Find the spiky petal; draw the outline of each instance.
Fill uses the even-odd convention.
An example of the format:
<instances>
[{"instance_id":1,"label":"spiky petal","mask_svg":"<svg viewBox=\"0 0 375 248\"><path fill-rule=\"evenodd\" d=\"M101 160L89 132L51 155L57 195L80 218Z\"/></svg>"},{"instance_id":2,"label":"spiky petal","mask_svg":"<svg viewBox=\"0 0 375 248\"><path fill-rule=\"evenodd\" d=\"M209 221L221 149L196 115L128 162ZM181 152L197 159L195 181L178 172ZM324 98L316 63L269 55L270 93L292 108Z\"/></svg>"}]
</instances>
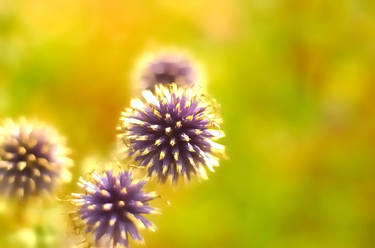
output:
<instances>
[{"instance_id":1,"label":"spiky petal","mask_svg":"<svg viewBox=\"0 0 375 248\"><path fill-rule=\"evenodd\" d=\"M36 196L44 192L50 193L54 188L58 181L65 181L69 180L70 176L68 169L72 164L72 160L68 158L68 150L65 145L65 140L51 127L44 124L33 121L28 121L24 118L16 122L7 119L0 128L0 192L11 198L15 198L19 200L25 200L32 196Z\"/></svg>"},{"instance_id":2,"label":"spiky petal","mask_svg":"<svg viewBox=\"0 0 375 248\"><path fill-rule=\"evenodd\" d=\"M218 139L224 136L219 125L221 120L217 115L215 107L207 98L198 95L191 89L187 89L179 87L175 84L167 85L158 84L153 91L147 90L143 91L143 98L132 100L131 107L122 114L119 130L120 144L125 147L129 155L139 162L140 166L147 167L150 176L155 173L158 177L160 181L165 182L169 175L176 182L180 174L189 179L192 174L198 174L205 178L206 176L206 168L213 170L213 167L218 166L218 158L224 154L224 146L215 142Z\"/></svg>"},{"instance_id":3,"label":"spiky petal","mask_svg":"<svg viewBox=\"0 0 375 248\"><path fill-rule=\"evenodd\" d=\"M89 182L81 179L78 184L84 191L84 193L72 194L73 197L72 202L77 208L77 213L80 219L85 222L86 233L91 236L95 243L103 242L108 246L121 246L128 247L129 236L135 240L143 240L138 231L139 228L147 228L153 230L155 229L152 223L142 215L155 213L155 209L147 203L156 197L156 193L145 193L142 189L147 181L141 180L137 181L133 180L131 172L127 171L122 172L116 175L111 171L106 171L103 175L93 174Z\"/></svg>"}]
</instances>

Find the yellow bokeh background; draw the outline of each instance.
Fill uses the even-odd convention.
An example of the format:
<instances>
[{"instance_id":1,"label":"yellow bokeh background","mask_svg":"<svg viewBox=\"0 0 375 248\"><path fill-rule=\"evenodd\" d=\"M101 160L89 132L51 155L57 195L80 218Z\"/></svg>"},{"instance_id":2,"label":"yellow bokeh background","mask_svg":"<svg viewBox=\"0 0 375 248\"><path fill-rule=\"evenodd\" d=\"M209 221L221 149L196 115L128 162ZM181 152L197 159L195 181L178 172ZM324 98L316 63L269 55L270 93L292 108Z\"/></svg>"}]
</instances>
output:
<instances>
[{"instance_id":1,"label":"yellow bokeh background","mask_svg":"<svg viewBox=\"0 0 375 248\"><path fill-rule=\"evenodd\" d=\"M67 139L75 164L72 183L63 187L58 193L59 200L51 200L15 210L5 201L0 201L0 247L74 247L63 197L76 189L76 179L85 173L87 161L110 160L113 152L119 115L130 102L134 81L131 76L137 59L145 52L174 47L187 51L201 64L205 74L208 92L220 103L226 136L223 142L227 148L228 160L221 160L221 166L203 182L183 183L174 188L167 185L152 185L164 195L154 203L162 209L162 214L150 217L159 229L155 232L142 231L147 247L190 248L194 247L283 248L366 248L375 246L375 97L375 2L363 0L143 0L136 1L114 0L0 0L0 118L25 116L42 120L56 127ZM25 211L20 222L19 211ZM131 247L142 247L136 243Z\"/></svg>"}]
</instances>

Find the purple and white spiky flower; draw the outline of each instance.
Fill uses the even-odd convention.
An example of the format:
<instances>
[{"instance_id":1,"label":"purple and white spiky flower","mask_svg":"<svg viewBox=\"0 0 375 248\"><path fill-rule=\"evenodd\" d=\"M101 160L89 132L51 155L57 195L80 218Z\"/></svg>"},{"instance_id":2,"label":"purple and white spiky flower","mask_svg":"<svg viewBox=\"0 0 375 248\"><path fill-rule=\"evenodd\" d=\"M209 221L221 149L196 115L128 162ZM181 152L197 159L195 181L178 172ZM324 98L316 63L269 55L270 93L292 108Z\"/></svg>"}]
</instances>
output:
<instances>
[{"instance_id":1,"label":"purple and white spiky flower","mask_svg":"<svg viewBox=\"0 0 375 248\"><path fill-rule=\"evenodd\" d=\"M201 73L198 72L198 65L191 60L187 55L181 52L163 52L165 53L153 54L149 54L143 57L140 61L138 68L136 71L136 82L140 82L140 85L136 88L140 88L140 90L148 89L152 90L155 85L160 84L168 84L175 83L180 86L187 87L193 87L197 82L201 83Z\"/></svg>"},{"instance_id":2,"label":"purple and white spiky flower","mask_svg":"<svg viewBox=\"0 0 375 248\"><path fill-rule=\"evenodd\" d=\"M92 240L97 244L101 242L107 246L118 247L116 246L128 247L129 243L129 235L135 240L141 241L142 239L137 228L147 228L151 230L155 230L154 225L142 215L154 213L157 211L147 203L152 200L157 196L154 192L146 193L142 190L146 182L145 180L133 180L131 172L127 171L122 172L116 175L111 171L106 171L103 175L91 174L92 179L90 182L80 179L78 185L86 192L82 193L73 193L72 203L78 207L77 213L79 218L85 222L85 231L90 235Z\"/></svg>"},{"instance_id":3,"label":"purple and white spiky flower","mask_svg":"<svg viewBox=\"0 0 375 248\"><path fill-rule=\"evenodd\" d=\"M181 174L190 180L191 174L197 174L205 178L207 177L205 168L207 168L213 171L213 167L218 166L218 157L224 154L224 146L215 142L225 134L220 129L220 125L221 119L217 117L215 105L209 101L207 97L199 96L193 90L179 87L175 84L165 85L160 84L155 86L154 91L146 90L142 92L143 98L131 100L131 107L122 113L121 122L119 128L120 148L124 148L125 152L136 160L141 167L147 167L149 176L155 173L161 182L165 182L169 176L175 183Z\"/></svg>"},{"instance_id":4,"label":"purple and white spiky flower","mask_svg":"<svg viewBox=\"0 0 375 248\"><path fill-rule=\"evenodd\" d=\"M58 181L69 181L70 175L68 169L72 164L72 160L67 157L68 153L68 149L66 148L64 139L53 128L41 123L28 121L25 119L20 119L17 123L9 119L0 127L0 192L11 198L15 198L19 200L25 200L32 196L36 196L43 192L51 192Z\"/></svg>"}]
</instances>

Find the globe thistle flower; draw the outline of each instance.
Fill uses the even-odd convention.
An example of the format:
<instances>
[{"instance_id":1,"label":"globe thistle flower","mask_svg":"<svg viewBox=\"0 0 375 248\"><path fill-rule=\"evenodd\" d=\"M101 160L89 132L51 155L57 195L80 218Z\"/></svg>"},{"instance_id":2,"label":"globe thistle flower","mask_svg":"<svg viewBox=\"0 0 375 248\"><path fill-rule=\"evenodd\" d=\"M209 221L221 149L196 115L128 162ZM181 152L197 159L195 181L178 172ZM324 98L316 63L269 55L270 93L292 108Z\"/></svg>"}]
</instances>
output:
<instances>
[{"instance_id":1,"label":"globe thistle flower","mask_svg":"<svg viewBox=\"0 0 375 248\"><path fill-rule=\"evenodd\" d=\"M136 74L135 82L140 82L140 85L137 85L138 91L141 90L148 89L152 90L155 85L160 84L168 84L175 83L180 86L187 87L193 87L197 83L201 84L202 78L201 74L198 70L198 65L191 60L187 55L181 52L164 52L166 53L153 54L149 54L141 58Z\"/></svg>"},{"instance_id":2,"label":"globe thistle flower","mask_svg":"<svg viewBox=\"0 0 375 248\"><path fill-rule=\"evenodd\" d=\"M8 119L0 128L0 192L5 195L20 200L25 200L32 196L36 196L44 192L50 193L59 181L65 181L69 180L70 174L68 168L72 165L72 161L67 157L68 153L68 149L66 148L64 139L53 128L41 123L27 121L26 119L21 119L18 123Z\"/></svg>"},{"instance_id":3,"label":"globe thistle flower","mask_svg":"<svg viewBox=\"0 0 375 248\"><path fill-rule=\"evenodd\" d=\"M142 189L147 181L143 180L133 180L131 172L127 171L122 172L116 175L108 169L103 175L93 174L91 182L80 179L78 185L86 192L82 193L73 193L72 203L78 207L77 214L79 219L85 222L85 229L87 234L89 234L96 245L100 243L106 246L123 246L128 247L129 241L129 236L135 240L141 241L142 239L137 228L147 228L151 230L156 230L151 222L142 215L147 214L156 213L156 210L147 203L156 197L156 193L145 193Z\"/></svg>"},{"instance_id":4,"label":"globe thistle flower","mask_svg":"<svg viewBox=\"0 0 375 248\"><path fill-rule=\"evenodd\" d=\"M213 171L213 167L218 166L218 157L224 154L224 146L215 142L218 139L225 136L219 125L221 121L217 116L215 108L215 104L212 104L209 99L202 96L198 96L192 89L186 89L179 87L175 84L167 85L167 86L160 84L155 86L154 91L147 90L143 91L143 99L135 99L131 101L131 107L122 113L121 122L119 129L120 145L124 146L125 152L137 161L141 167L147 167L149 176L155 173L161 182L165 182L169 176L175 183L178 179L178 175L182 175L189 179L192 174L197 174L204 178L207 177L205 168L207 168Z\"/></svg>"}]
</instances>

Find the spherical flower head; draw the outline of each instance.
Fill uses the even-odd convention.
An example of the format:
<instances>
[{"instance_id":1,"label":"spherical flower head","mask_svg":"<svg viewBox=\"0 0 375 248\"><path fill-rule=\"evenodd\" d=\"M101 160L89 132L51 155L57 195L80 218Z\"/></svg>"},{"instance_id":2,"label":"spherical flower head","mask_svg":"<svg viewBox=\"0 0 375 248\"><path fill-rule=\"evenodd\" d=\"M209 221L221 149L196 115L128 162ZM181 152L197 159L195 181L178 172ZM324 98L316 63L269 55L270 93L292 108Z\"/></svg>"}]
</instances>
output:
<instances>
[{"instance_id":1,"label":"spherical flower head","mask_svg":"<svg viewBox=\"0 0 375 248\"><path fill-rule=\"evenodd\" d=\"M168 84L175 83L180 86L187 87L192 87L198 83L202 83L201 77L201 73L198 72L198 65L191 59L185 54L181 52L164 52L166 53L153 54L149 54L143 57L140 62L136 74L137 75L135 81L141 84L136 86L141 90L148 89L153 89L155 85L160 84Z\"/></svg>"},{"instance_id":2,"label":"spherical flower head","mask_svg":"<svg viewBox=\"0 0 375 248\"><path fill-rule=\"evenodd\" d=\"M137 228L146 228L154 230L153 224L142 215L156 212L148 203L157 196L154 192L146 193L142 190L147 181L143 180L134 181L131 172L125 171L115 175L112 171L108 170L103 175L93 174L91 182L80 179L78 185L86 192L82 193L73 193L72 203L78 207L77 211L79 218L85 222L85 229L87 234L91 235L91 239L97 244L104 241L105 247L113 246L128 247L129 241L129 236L135 240L141 241L142 239Z\"/></svg>"},{"instance_id":3,"label":"spherical flower head","mask_svg":"<svg viewBox=\"0 0 375 248\"><path fill-rule=\"evenodd\" d=\"M0 192L11 198L15 198L19 200L25 200L32 196L37 196L44 192L51 193L59 181L65 181L69 180L70 176L68 169L72 164L72 160L68 158L68 150L65 145L65 140L59 135L55 129L44 124L33 121L28 121L25 119L21 119L17 122L8 119L0 128Z\"/></svg>"},{"instance_id":4,"label":"spherical flower head","mask_svg":"<svg viewBox=\"0 0 375 248\"><path fill-rule=\"evenodd\" d=\"M193 90L179 87L175 84L167 85L158 84L153 92L148 90L143 91L143 99L134 99L131 103L131 108L127 109L122 115L119 130L120 143L125 147L128 154L136 160L141 167L147 167L149 176L156 174L161 182L165 182L169 175L173 182L177 182L179 176L182 175L189 179L192 174L197 174L206 179L206 168L213 170L215 166L218 166L218 158L224 154L224 146L214 142L225 135L220 129L220 125L221 120L217 115L215 105L209 98L198 95Z\"/></svg>"}]
</instances>

